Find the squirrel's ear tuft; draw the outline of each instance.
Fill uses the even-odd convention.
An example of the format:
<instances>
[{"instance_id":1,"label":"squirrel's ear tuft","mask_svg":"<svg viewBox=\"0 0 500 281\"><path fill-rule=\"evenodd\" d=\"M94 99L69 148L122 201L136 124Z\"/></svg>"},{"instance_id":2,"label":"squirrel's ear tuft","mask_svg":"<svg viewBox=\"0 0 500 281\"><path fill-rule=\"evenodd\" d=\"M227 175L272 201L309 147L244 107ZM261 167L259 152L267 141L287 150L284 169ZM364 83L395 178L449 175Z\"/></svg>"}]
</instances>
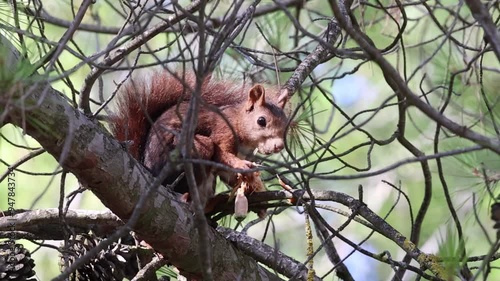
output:
<instances>
[{"instance_id":1,"label":"squirrel's ear tuft","mask_svg":"<svg viewBox=\"0 0 500 281\"><path fill-rule=\"evenodd\" d=\"M265 103L265 90L263 86L259 84L257 84L250 89L248 96L248 98L246 110L249 111L253 110L254 106L263 106Z\"/></svg>"}]
</instances>

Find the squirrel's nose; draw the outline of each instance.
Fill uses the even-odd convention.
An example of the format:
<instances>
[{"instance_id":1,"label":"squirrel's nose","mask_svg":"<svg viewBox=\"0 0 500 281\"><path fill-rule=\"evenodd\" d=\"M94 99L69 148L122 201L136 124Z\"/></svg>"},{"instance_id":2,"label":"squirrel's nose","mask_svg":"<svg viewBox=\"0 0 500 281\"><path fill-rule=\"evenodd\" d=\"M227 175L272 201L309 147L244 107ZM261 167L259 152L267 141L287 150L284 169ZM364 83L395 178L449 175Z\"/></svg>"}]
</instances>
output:
<instances>
[{"instance_id":1,"label":"squirrel's nose","mask_svg":"<svg viewBox=\"0 0 500 281\"><path fill-rule=\"evenodd\" d=\"M282 142L278 142L280 143L276 143L274 146L274 153L280 152L284 147L284 143Z\"/></svg>"}]
</instances>

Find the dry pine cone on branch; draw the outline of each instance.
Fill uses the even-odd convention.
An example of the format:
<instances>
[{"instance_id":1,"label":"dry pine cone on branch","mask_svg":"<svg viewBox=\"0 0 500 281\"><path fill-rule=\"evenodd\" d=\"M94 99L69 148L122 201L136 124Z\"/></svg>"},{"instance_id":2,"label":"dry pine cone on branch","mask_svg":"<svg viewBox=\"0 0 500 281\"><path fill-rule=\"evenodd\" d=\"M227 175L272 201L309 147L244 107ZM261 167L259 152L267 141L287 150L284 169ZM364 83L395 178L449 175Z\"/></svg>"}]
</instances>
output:
<instances>
[{"instance_id":1,"label":"dry pine cone on branch","mask_svg":"<svg viewBox=\"0 0 500 281\"><path fill-rule=\"evenodd\" d=\"M130 251L130 247L121 243L113 243L109 248L100 251L98 255L92 258L90 261L79 268L71 275L70 280L75 281L115 281L122 280L126 277L130 279L137 273L138 269L137 255ZM69 249L65 251L60 260L60 267L62 272L68 266L75 262L79 258L85 255L90 250L100 243L103 239L91 233L87 234L77 234L71 241L72 243Z\"/></svg>"},{"instance_id":2,"label":"dry pine cone on branch","mask_svg":"<svg viewBox=\"0 0 500 281\"><path fill-rule=\"evenodd\" d=\"M37 279L31 278L35 275L35 271L33 269L35 266L34 260L32 259L29 251L24 248L22 244L16 244L13 240L0 242L0 281L34 281Z\"/></svg>"}]
</instances>

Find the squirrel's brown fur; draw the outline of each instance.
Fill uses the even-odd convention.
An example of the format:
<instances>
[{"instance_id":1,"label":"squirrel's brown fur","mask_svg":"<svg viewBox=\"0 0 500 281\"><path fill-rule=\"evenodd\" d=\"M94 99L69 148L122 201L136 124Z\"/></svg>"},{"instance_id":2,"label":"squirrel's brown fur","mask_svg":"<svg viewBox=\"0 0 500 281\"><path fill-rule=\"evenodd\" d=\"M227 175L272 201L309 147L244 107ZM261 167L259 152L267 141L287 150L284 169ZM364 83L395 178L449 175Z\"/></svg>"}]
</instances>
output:
<instances>
[{"instance_id":1,"label":"squirrel's brown fur","mask_svg":"<svg viewBox=\"0 0 500 281\"><path fill-rule=\"evenodd\" d=\"M286 102L286 96L279 96L276 89L266 89L261 85L254 86L207 78L202 82L201 93L202 102L198 114L198 121L195 133L193 156L201 159L214 161L236 169L247 169L252 167L252 163L238 157L241 152L258 149L260 153L268 154L280 151L284 145L284 135L287 121L283 108ZM192 74L183 76L171 74L165 71L154 73L149 80L133 80L124 87L118 98L118 108L111 120L112 132L119 141L127 142L129 152L146 166L156 176L169 160L169 153L178 145L183 116L187 111L191 94L195 86L196 77ZM213 192L214 173L220 175L228 183L236 177L224 172L207 167L195 166L197 185L210 189L202 191L208 198ZM173 189L182 193L188 192L187 185L184 181ZM168 177L163 184L171 184L180 173L180 171Z\"/></svg>"}]
</instances>

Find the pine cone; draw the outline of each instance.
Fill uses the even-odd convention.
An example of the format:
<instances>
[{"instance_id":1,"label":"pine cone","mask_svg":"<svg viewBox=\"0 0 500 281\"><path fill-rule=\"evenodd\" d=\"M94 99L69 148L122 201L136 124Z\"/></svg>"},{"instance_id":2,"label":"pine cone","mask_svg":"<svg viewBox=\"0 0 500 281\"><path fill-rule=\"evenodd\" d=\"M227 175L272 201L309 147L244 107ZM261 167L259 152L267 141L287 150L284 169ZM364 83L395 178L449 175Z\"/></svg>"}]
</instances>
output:
<instances>
[{"instance_id":1,"label":"pine cone","mask_svg":"<svg viewBox=\"0 0 500 281\"><path fill-rule=\"evenodd\" d=\"M28 279L35 275L34 268L35 264L33 259L31 259L30 252L24 248L22 244L16 244L11 240L9 241L4 241L0 242L0 281L36 281L36 279Z\"/></svg>"},{"instance_id":2,"label":"pine cone","mask_svg":"<svg viewBox=\"0 0 500 281\"><path fill-rule=\"evenodd\" d=\"M129 247L122 244L114 243L108 248L103 250L89 262L80 267L71 275L70 280L75 281L116 281L121 280L125 277L132 279L138 270L137 257L136 253L131 253ZM89 234L82 234L76 235L74 239L69 241L73 243L70 248L60 259L60 266L62 272L65 268L65 260L67 260L66 264L69 266L101 242L103 239L91 233Z\"/></svg>"}]
</instances>

